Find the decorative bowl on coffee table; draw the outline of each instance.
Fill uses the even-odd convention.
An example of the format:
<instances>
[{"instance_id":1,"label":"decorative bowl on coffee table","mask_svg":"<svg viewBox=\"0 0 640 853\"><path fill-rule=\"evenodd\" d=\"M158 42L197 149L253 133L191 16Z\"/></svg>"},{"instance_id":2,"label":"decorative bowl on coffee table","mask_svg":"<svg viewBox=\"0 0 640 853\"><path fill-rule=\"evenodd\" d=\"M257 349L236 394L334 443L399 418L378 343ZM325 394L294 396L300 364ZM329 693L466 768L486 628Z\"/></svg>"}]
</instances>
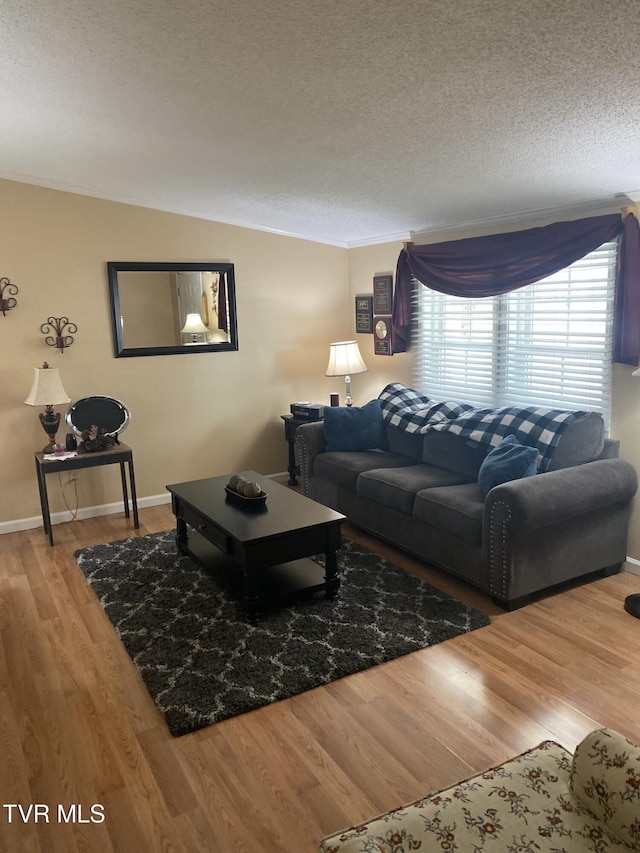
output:
<instances>
[{"instance_id":1,"label":"decorative bowl on coffee table","mask_svg":"<svg viewBox=\"0 0 640 853\"><path fill-rule=\"evenodd\" d=\"M266 500L268 493L263 490L256 496L245 496L227 486L224 487L226 492L228 501L238 507L246 509L257 509L265 506Z\"/></svg>"}]
</instances>

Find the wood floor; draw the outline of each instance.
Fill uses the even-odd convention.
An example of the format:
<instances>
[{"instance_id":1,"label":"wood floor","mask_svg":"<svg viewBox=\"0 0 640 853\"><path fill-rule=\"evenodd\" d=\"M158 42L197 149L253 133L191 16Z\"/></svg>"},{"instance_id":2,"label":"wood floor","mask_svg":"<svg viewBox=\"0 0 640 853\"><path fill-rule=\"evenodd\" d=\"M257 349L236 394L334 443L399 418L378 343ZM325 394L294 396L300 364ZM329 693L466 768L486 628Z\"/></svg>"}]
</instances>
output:
<instances>
[{"instance_id":1,"label":"wood floor","mask_svg":"<svg viewBox=\"0 0 640 853\"><path fill-rule=\"evenodd\" d=\"M312 853L321 837L458 781L550 738L572 749L589 730L605 724L640 742L640 621L622 611L624 595L640 590L640 578L626 573L566 590L511 613L503 613L482 596L352 531L344 531L435 584L492 615L492 626L178 739L172 737L72 557L78 547L171 528L174 522L168 506L141 510L138 534L121 514L55 526L56 546L50 547L42 529L0 536L0 736L3 756L0 765L0 850L10 853L201 853Z\"/></svg>"}]
</instances>

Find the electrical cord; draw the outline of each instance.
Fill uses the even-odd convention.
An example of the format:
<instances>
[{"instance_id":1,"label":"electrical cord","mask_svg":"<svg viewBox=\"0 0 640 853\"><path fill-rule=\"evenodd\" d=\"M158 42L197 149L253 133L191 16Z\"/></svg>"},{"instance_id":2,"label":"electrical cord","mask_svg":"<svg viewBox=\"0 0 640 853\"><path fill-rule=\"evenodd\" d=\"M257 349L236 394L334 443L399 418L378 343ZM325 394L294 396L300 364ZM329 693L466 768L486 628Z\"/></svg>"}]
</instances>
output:
<instances>
[{"instance_id":1,"label":"electrical cord","mask_svg":"<svg viewBox=\"0 0 640 853\"><path fill-rule=\"evenodd\" d=\"M70 521L75 521L77 519L79 508L79 502L77 488L77 481L75 477L70 477L65 484L62 481L62 472L58 472L58 478L60 491L66 508L71 515ZM75 509L72 509L67 501L65 491L65 487L71 484L74 484Z\"/></svg>"}]
</instances>

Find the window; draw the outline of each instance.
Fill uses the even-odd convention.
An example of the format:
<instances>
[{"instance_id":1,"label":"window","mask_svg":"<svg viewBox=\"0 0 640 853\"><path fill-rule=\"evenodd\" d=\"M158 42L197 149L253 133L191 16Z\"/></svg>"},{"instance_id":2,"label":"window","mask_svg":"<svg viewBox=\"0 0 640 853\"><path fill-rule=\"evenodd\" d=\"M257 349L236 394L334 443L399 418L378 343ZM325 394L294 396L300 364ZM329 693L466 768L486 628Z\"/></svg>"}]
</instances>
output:
<instances>
[{"instance_id":1,"label":"window","mask_svg":"<svg viewBox=\"0 0 640 853\"><path fill-rule=\"evenodd\" d=\"M613 335L613 309L617 245L616 241L605 244L565 269L541 281L502 296L472 299L444 295L417 283L414 288L413 319L413 347L416 354L414 383L417 388L435 399L467 401L481 406L538 405L567 409L600 411L609 422Z\"/></svg>"}]
</instances>

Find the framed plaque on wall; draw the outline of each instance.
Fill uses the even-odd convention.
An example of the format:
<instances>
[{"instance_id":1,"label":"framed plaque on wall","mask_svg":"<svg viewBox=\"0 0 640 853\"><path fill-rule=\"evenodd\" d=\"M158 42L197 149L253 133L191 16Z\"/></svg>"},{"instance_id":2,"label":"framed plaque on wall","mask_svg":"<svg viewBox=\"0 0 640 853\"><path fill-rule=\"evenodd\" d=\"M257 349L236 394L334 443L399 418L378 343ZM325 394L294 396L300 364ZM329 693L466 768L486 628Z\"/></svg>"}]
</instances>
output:
<instances>
[{"instance_id":1,"label":"framed plaque on wall","mask_svg":"<svg viewBox=\"0 0 640 853\"><path fill-rule=\"evenodd\" d=\"M374 347L374 353L378 355L385 355L389 356L393 355L392 327L391 322L391 316L374 316L373 321Z\"/></svg>"},{"instance_id":2,"label":"framed plaque on wall","mask_svg":"<svg viewBox=\"0 0 640 853\"><path fill-rule=\"evenodd\" d=\"M357 333L373 333L373 295L361 295L355 297L355 316L356 320L355 329Z\"/></svg>"},{"instance_id":3,"label":"framed plaque on wall","mask_svg":"<svg viewBox=\"0 0 640 853\"><path fill-rule=\"evenodd\" d=\"M393 276L390 274L374 276L373 281L373 306L374 314L379 315L390 315L392 311L392 298Z\"/></svg>"}]
</instances>

